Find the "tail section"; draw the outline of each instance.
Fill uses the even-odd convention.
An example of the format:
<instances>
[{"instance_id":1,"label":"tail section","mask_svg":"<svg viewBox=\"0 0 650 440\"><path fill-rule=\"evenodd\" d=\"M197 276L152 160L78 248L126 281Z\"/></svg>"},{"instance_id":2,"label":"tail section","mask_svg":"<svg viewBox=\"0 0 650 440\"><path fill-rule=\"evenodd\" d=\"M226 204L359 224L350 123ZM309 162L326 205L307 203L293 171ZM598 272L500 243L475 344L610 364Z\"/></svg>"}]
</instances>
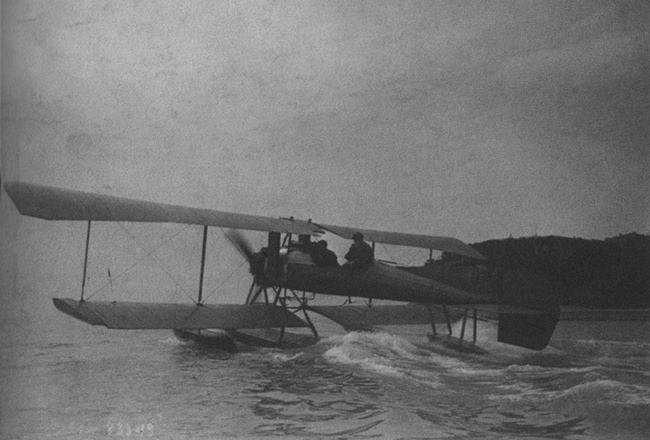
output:
<instances>
[{"instance_id":1,"label":"tail section","mask_svg":"<svg viewBox=\"0 0 650 440\"><path fill-rule=\"evenodd\" d=\"M555 293L548 278L545 274L524 269L499 269L501 288L499 294L500 304L505 307L499 312L498 327L498 341L513 345L535 350L544 349L548 344L559 320L560 312L559 298Z\"/></svg>"},{"instance_id":2,"label":"tail section","mask_svg":"<svg viewBox=\"0 0 650 440\"><path fill-rule=\"evenodd\" d=\"M552 336L559 318L559 308L556 312L546 312L535 314L499 313L498 328L498 341L500 342L535 350L542 350L547 346Z\"/></svg>"}]
</instances>

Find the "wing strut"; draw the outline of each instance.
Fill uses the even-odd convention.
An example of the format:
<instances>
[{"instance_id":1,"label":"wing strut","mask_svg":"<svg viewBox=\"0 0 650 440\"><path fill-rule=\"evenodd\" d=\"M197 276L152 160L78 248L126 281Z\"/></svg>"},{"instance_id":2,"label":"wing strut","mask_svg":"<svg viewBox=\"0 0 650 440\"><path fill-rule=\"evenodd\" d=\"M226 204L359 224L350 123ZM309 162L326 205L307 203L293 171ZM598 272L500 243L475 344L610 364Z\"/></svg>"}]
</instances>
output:
<instances>
[{"instance_id":1,"label":"wing strut","mask_svg":"<svg viewBox=\"0 0 650 440\"><path fill-rule=\"evenodd\" d=\"M428 304L427 302L426 307L428 311L431 323L432 331L432 336L435 337L437 336L437 331L435 326L435 322L433 312L429 303Z\"/></svg>"},{"instance_id":2,"label":"wing strut","mask_svg":"<svg viewBox=\"0 0 650 440\"><path fill-rule=\"evenodd\" d=\"M91 227L91 221L89 220L88 222L86 242L84 263L83 274L80 302L84 302L84 294L86 281L87 271L87 267L89 248L89 243Z\"/></svg>"},{"instance_id":3,"label":"wing strut","mask_svg":"<svg viewBox=\"0 0 650 440\"><path fill-rule=\"evenodd\" d=\"M452 334L452 329L449 314L446 304L443 304L443 309L448 329L449 336L453 335Z\"/></svg>"},{"instance_id":4,"label":"wing strut","mask_svg":"<svg viewBox=\"0 0 650 440\"><path fill-rule=\"evenodd\" d=\"M476 343L477 341L477 326L478 316L477 309L474 309L473 314L473 342Z\"/></svg>"},{"instance_id":5,"label":"wing strut","mask_svg":"<svg viewBox=\"0 0 650 440\"><path fill-rule=\"evenodd\" d=\"M208 229L208 225L204 225L202 248L201 267L199 284L198 301L197 305L202 305L202 296L204 276L205 261L206 253L206 249Z\"/></svg>"},{"instance_id":6,"label":"wing strut","mask_svg":"<svg viewBox=\"0 0 650 440\"><path fill-rule=\"evenodd\" d=\"M468 309L466 308L465 307L464 311L462 324L460 338L459 344L462 344L464 337L465 330L466 328L466 324L468 316Z\"/></svg>"}]
</instances>

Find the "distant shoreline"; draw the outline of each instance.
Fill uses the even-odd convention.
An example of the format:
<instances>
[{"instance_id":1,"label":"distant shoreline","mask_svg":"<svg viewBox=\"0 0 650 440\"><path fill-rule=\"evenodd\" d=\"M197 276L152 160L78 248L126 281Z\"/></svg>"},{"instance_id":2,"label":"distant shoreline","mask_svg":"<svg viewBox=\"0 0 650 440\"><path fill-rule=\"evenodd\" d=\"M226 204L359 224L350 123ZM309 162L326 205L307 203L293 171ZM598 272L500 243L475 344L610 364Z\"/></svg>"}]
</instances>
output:
<instances>
[{"instance_id":1,"label":"distant shoreline","mask_svg":"<svg viewBox=\"0 0 650 440\"><path fill-rule=\"evenodd\" d=\"M587 309L579 307L566 306L561 308L560 320L567 321L650 321L650 309Z\"/></svg>"},{"instance_id":2,"label":"distant shoreline","mask_svg":"<svg viewBox=\"0 0 650 440\"><path fill-rule=\"evenodd\" d=\"M528 270L546 275L554 292L559 296L560 304L564 306L583 307L590 310L615 310L618 317L621 310L636 309L643 310L650 309L650 235L630 233L600 240L575 238L556 236L539 236L490 240L470 245L486 257L490 266L497 268ZM591 319L612 319L607 312L591 312L585 316L599 316ZM620 315L623 319L638 320L632 312ZM589 319L573 313L569 314L577 319ZM647 319L648 315L641 312L642 319Z\"/></svg>"}]
</instances>

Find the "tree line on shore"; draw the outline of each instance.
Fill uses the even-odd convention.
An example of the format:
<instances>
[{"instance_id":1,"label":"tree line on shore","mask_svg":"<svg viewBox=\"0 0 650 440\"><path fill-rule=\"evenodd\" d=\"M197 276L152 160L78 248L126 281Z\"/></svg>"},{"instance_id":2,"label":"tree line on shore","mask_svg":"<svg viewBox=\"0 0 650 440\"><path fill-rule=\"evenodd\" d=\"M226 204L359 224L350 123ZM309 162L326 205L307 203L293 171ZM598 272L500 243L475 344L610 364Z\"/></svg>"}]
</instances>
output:
<instances>
[{"instance_id":1,"label":"tree line on shore","mask_svg":"<svg viewBox=\"0 0 650 440\"><path fill-rule=\"evenodd\" d=\"M547 276L554 291L560 296L562 305L596 308L650 308L650 236L634 233L629 233L601 240L574 238L556 236L495 239L470 245L487 257L489 266L494 268L515 269L523 269L543 273Z\"/></svg>"}]
</instances>

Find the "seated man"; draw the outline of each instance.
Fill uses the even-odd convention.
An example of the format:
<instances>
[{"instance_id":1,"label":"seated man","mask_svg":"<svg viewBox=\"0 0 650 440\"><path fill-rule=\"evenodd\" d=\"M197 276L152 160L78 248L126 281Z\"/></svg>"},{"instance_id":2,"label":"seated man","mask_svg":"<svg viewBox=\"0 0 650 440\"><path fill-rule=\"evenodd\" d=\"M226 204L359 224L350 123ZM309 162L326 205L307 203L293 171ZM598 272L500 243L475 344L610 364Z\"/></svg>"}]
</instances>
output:
<instances>
[{"instance_id":1,"label":"seated man","mask_svg":"<svg viewBox=\"0 0 650 440\"><path fill-rule=\"evenodd\" d=\"M356 232L352 235L354 241L345 257L347 261L344 265L344 267L348 267L352 269L358 269L364 267L374 260L374 253L370 245L367 244L364 240L363 234Z\"/></svg>"},{"instance_id":2,"label":"seated man","mask_svg":"<svg viewBox=\"0 0 650 440\"><path fill-rule=\"evenodd\" d=\"M321 240L316 243L314 243L310 246L309 251L310 255L316 266L323 267L339 267L338 260L336 254L332 251L327 248L328 244L326 240Z\"/></svg>"}]
</instances>

